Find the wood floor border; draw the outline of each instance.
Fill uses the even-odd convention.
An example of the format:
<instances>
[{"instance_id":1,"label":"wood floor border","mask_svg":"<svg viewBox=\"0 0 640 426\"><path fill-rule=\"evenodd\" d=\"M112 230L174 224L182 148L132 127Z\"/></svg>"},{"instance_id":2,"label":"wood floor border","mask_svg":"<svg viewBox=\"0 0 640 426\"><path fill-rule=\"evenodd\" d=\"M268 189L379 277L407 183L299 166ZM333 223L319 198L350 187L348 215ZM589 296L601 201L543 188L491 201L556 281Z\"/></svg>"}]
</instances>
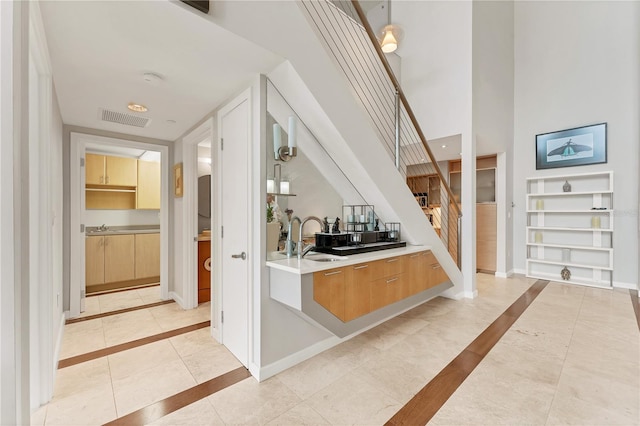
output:
<instances>
[{"instance_id":1,"label":"wood floor border","mask_svg":"<svg viewBox=\"0 0 640 426\"><path fill-rule=\"evenodd\" d=\"M126 308L121 309L93 315L89 315L85 317L67 319L65 323L66 325L81 322L120 314L149 308L163 305L172 303L176 302L173 300L165 300L157 302Z\"/></svg>"},{"instance_id":2,"label":"wood floor border","mask_svg":"<svg viewBox=\"0 0 640 426\"><path fill-rule=\"evenodd\" d=\"M392 417L386 424L390 426L401 425L424 425L432 418L502 337L536 298L550 281L538 280L527 290L471 343Z\"/></svg>"},{"instance_id":3,"label":"wood floor border","mask_svg":"<svg viewBox=\"0 0 640 426\"><path fill-rule=\"evenodd\" d=\"M108 290L92 292L93 293L87 293L85 297L95 297L115 293L138 290L146 288L155 287L159 287L160 283L156 282L151 283L136 285L119 289Z\"/></svg>"},{"instance_id":4,"label":"wood floor border","mask_svg":"<svg viewBox=\"0 0 640 426\"><path fill-rule=\"evenodd\" d=\"M58 369L64 368L110 355L123 351L152 343L186 333L210 326L210 321L203 322L183 327L143 338L113 346L68 358L60 360L58 364Z\"/></svg>"},{"instance_id":5,"label":"wood floor border","mask_svg":"<svg viewBox=\"0 0 640 426\"><path fill-rule=\"evenodd\" d=\"M125 426L144 425L155 421L171 413L189 405L243 380L252 376L245 367L239 367L229 372L181 392L105 424L105 426Z\"/></svg>"},{"instance_id":6,"label":"wood floor border","mask_svg":"<svg viewBox=\"0 0 640 426\"><path fill-rule=\"evenodd\" d=\"M631 301L635 314L639 329L640 331L640 301L639 297L638 290L630 290L630 293Z\"/></svg>"}]
</instances>

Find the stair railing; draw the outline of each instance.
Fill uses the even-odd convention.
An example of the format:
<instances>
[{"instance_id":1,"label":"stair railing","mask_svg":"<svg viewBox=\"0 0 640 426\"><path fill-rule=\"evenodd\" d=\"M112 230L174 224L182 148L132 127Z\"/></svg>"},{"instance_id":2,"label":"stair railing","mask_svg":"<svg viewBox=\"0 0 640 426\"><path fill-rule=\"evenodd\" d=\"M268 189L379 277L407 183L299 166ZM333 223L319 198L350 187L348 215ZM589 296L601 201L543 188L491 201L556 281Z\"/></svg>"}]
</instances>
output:
<instances>
[{"instance_id":1,"label":"stair railing","mask_svg":"<svg viewBox=\"0 0 640 426\"><path fill-rule=\"evenodd\" d=\"M460 250L461 244L461 214L458 197L452 191L435 158L413 111L387 58L383 52L358 0L304 0L300 3L317 30L326 47L347 79L356 98L362 104L396 168L403 177L454 260L460 268L461 262Z\"/></svg>"}]
</instances>

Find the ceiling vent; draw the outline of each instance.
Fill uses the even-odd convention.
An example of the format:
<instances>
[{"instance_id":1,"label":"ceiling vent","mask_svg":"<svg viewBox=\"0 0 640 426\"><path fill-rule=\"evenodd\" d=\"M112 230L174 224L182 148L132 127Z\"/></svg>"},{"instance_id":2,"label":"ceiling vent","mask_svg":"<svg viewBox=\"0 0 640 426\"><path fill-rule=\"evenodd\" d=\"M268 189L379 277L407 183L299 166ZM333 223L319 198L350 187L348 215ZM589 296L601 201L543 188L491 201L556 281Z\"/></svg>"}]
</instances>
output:
<instances>
[{"instance_id":1,"label":"ceiling vent","mask_svg":"<svg viewBox=\"0 0 640 426\"><path fill-rule=\"evenodd\" d=\"M101 121L105 121L124 125L137 127L142 128L146 128L152 119L146 117L130 114L118 112L102 108L99 108L98 113L98 117Z\"/></svg>"}]
</instances>

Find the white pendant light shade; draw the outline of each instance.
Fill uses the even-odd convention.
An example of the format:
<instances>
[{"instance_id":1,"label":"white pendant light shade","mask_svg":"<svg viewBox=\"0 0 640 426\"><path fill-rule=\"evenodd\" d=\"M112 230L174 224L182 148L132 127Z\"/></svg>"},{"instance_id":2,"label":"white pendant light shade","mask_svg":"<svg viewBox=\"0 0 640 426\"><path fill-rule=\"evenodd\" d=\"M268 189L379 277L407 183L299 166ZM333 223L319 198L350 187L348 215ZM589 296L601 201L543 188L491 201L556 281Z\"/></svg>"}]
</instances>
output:
<instances>
[{"instance_id":1,"label":"white pendant light shade","mask_svg":"<svg viewBox=\"0 0 640 426\"><path fill-rule=\"evenodd\" d=\"M383 37L381 43L381 48L384 53L392 53L397 49L398 45L397 38L394 33L395 29L393 25L386 25L383 30Z\"/></svg>"}]
</instances>

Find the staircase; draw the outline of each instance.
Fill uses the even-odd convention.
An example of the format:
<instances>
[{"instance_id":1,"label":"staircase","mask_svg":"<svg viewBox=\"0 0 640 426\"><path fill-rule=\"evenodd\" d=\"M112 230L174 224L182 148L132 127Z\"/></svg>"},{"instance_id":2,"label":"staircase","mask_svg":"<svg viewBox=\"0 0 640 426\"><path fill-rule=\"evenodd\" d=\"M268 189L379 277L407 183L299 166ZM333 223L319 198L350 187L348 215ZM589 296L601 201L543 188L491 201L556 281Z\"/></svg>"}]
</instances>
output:
<instances>
[{"instance_id":1,"label":"staircase","mask_svg":"<svg viewBox=\"0 0 640 426\"><path fill-rule=\"evenodd\" d=\"M433 252L456 288L452 290L453 295L461 293L462 277L459 267L459 208L431 152L404 95L357 2L332 2L324 0L306 0L299 2L278 2L276 7L273 2L219 2L211 17L215 23L286 58L287 62L268 74L269 78L321 142L324 148L368 203L376 206L376 213L386 221L402 223L402 235L409 243L430 245ZM433 225L418 204L406 180L417 170L422 174L431 174L439 179L440 208L438 214L432 214Z\"/></svg>"}]
</instances>

